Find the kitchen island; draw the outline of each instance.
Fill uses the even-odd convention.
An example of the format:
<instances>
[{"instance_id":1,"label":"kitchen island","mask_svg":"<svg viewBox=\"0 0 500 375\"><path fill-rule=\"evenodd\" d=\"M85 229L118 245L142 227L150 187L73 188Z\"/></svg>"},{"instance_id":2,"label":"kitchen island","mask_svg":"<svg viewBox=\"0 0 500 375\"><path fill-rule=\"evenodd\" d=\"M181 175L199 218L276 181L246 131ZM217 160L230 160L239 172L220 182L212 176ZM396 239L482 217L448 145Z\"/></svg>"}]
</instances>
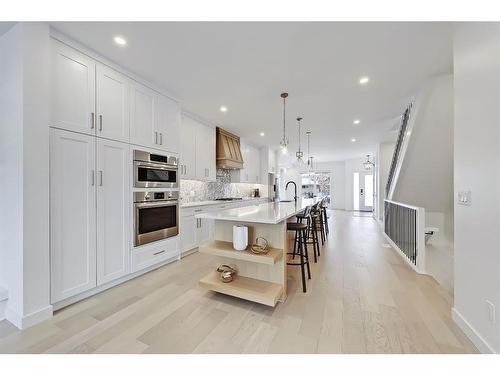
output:
<instances>
[{"instance_id":1,"label":"kitchen island","mask_svg":"<svg viewBox=\"0 0 500 375\"><path fill-rule=\"evenodd\" d=\"M287 220L299 213L307 206L316 203L311 199L300 199L296 202L273 202L195 215L201 219L213 219L215 230L214 240L208 241L200 245L199 252L214 255L214 266L210 273L200 280L200 285L207 289L271 306L275 306L278 301L285 301L287 294L287 252L289 252L289 242L286 227ZM233 225L244 225L248 227L248 248L243 251L233 250L232 241ZM236 278L232 282L226 283L222 282L216 269L220 264L235 265L238 271ZM254 254L249 248L258 236L267 240L271 249L267 254Z\"/></svg>"}]
</instances>

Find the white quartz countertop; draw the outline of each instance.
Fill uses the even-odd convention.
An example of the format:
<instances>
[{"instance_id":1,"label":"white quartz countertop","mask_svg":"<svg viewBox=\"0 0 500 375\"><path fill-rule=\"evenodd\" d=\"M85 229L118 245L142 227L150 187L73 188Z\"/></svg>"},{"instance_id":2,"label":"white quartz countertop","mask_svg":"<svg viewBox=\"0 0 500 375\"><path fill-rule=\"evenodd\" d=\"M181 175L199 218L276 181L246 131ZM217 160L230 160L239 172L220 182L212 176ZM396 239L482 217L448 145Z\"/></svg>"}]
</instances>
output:
<instances>
[{"instance_id":1,"label":"white quartz countertop","mask_svg":"<svg viewBox=\"0 0 500 375\"><path fill-rule=\"evenodd\" d=\"M259 201L267 200L267 197L260 197L256 198L246 197L248 198L243 198L240 200L225 201L223 200L213 200L197 201L186 203L181 203L180 207L182 208L186 208L202 206L221 204L229 204L254 201L258 202Z\"/></svg>"},{"instance_id":2,"label":"white quartz countertop","mask_svg":"<svg viewBox=\"0 0 500 375\"><path fill-rule=\"evenodd\" d=\"M209 219L229 221L247 222L269 224L277 224L301 212L307 206L316 203L317 199L311 198L313 199L300 199L296 202L272 202L244 207L226 209L221 211L205 213L195 215L196 218Z\"/></svg>"}]
</instances>

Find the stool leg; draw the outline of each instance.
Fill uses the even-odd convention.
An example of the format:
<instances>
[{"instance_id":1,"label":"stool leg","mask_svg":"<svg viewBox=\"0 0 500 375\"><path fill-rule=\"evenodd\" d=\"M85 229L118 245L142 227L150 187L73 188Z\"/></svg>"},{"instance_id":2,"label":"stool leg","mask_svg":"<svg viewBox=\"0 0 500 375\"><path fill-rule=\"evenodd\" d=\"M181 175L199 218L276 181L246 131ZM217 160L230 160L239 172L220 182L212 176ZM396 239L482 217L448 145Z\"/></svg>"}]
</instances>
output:
<instances>
[{"instance_id":1,"label":"stool leg","mask_svg":"<svg viewBox=\"0 0 500 375\"><path fill-rule=\"evenodd\" d=\"M320 222L319 220L320 233L321 237L322 245L323 246L325 241L324 230L322 216L321 214L319 217Z\"/></svg>"},{"instance_id":2,"label":"stool leg","mask_svg":"<svg viewBox=\"0 0 500 375\"><path fill-rule=\"evenodd\" d=\"M299 252L301 272L302 281L303 291L305 293L307 292L306 287L305 271L304 264L304 258L303 245L299 235Z\"/></svg>"},{"instance_id":3,"label":"stool leg","mask_svg":"<svg viewBox=\"0 0 500 375\"><path fill-rule=\"evenodd\" d=\"M313 218L312 220L311 231L312 242L313 246L314 258L314 262L317 263L317 258L319 251L318 241L317 237L317 233L315 229L316 223L316 219Z\"/></svg>"},{"instance_id":4,"label":"stool leg","mask_svg":"<svg viewBox=\"0 0 500 375\"><path fill-rule=\"evenodd\" d=\"M319 257L321 255L320 252L319 240L318 235L317 226L315 226L313 232L314 240L313 240L315 244L318 256Z\"/></svg>"},{"instance_id":5,"label":"stool leg","mask_svg":"<svg viewBox=\"0 0 500 375\"><path fill-rule=\"evenodd\" d=\"M305 257L307 264L308 279L311 279L310 265L309 262L307 245L306 234L306 230L303 230L302 232L304 247L305 253Z\"/></svg>"},{"instance_id":6,"label":"stool leg","mask_svg":"<svg viewBox=\"0 0 500 375\"><path fill-rule=\"evenodd\" d=\"M294 247L292 259L294 259L297 252L297 242L298 240L297 235L297 231L295 231L294 240Z\"/></svg>"},{"instance_id":7,"label":"stool leg","mask_svg":"<svg viewBox=\"0 0 500 375\"><path fill-rule=\"evenodd\" d=\"M329 235L329 233L328 218L326 208L323 209L324 220L325 224L326 234Z\"/></svg>"}]
</instances>

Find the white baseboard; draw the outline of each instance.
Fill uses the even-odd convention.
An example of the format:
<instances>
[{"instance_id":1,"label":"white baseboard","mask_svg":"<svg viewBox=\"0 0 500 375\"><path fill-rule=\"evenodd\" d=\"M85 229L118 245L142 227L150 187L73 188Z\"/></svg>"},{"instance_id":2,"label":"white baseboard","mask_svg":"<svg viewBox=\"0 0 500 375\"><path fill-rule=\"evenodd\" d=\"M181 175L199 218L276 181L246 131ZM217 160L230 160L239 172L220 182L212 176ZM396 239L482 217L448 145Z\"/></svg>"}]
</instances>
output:
<instances>
[{"instance_id":1,"label":"white baseboard","mask_svg":"<svg viewBox=\"0 0 500 375\"><path fill-rule=\"evenodd\" d=\"M487 342L470 324L458 311L454 306L452 309L452 319L459 327L464 333L473 343L481 353L488 354L496 354L496 352Z\"/></svg>"},{"instance_id":2,"label":"white baseboard","mask_svg":"<svg viewBox=\"0 0 500 375\"><path fill-rule=\"evenodd\" d=\"M37 324L43 321L52 317L53 313L53 309L51 305L46 307L32 313L22 316L18 314L14 311L8 308L6 309L5 314L6 319L8 320L18 328L21 329L25 329Z\"/></svg>"}]
</instances>

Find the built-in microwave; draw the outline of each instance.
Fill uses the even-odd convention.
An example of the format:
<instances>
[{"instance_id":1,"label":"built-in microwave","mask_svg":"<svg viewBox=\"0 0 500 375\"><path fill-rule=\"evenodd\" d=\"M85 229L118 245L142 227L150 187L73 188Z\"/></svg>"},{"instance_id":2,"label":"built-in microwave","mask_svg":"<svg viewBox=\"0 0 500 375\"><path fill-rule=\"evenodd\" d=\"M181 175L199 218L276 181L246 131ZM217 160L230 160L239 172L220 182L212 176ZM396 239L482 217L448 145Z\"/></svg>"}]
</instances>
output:
<instances>
[{"instance_id":1,"label":"built-in microwave","mask_svg":"<svg viewBox=\"0 0 500 375\"><path fill-rule=\"evenodd\" d=\"M138 246L174 236L178 235L179 231L179 203L178 199L179 195L179 191L150 191L146 192L134 192L134 225L135 235L134 246Z\"/></svg>"},{"instance_id":2,"label":"built-in microwave","mask_svg":"<svg viewBox=\"0 0 500 375\"><path fill-rule=\"evenodd\" d=\"M173 155L161 155L139 150L134 150L133 156L134 158L134 187L139 188L179 188L178 177L178 158Z\"/></svg>"}]
</instances>

